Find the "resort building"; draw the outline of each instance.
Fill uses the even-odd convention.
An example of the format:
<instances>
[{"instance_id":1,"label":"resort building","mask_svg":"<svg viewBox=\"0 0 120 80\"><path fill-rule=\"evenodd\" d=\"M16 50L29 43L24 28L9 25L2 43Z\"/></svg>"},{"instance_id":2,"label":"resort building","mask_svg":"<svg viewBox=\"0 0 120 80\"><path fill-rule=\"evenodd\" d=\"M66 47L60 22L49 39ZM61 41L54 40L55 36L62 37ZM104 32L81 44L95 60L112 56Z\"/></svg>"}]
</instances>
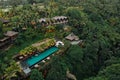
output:
<instances>
[{"instance_id":1,"label":"resort building","mask_svg":"<svg viewBox=\"0 0 120 80\"><path fill-rule=\"evenodd\" d=\"M64 38L68 40L69 40L72 45L75 45L80 44L84 41L82 40L80 40L78 36L77 36L73 33L70 34Z\"/></svg>"},{"instance_id":2,"label":"resort building","mask_svg":"<svg viewBox=\"0 0 120 80\"><path fill-rule=\"evenodd\" d=\"M68 22L68 18L64 16L57 16L52 18L54 19L52 20L55 20L55 23L53 24L58 24L67 23Z\"/></svg>"},{"instance_id":3,"label":"resort building","mask_svg":"<svg viewBox=\"0 0 120 80\"><path fill-rule=\"evenodd\" d=\"M0 50L3 46L4 47L10 43L11 41L9 37L5 37L2 39L0 39Z\"/></svg>"},{"instance_id":4,"label":"resort building","mask_svg":"<svg viewBox=\"0 0 120 80\"><path fill-rule=\"evenodd\" d=\"M6 37L10 37L11 41L14 41L16 38L18 34L18 32L12 31L8 31L4 34Z\"/></svg>"},{"instance_id":5,"label":"resort building","mask_svg":"<svg viewBox=\"0 0 120 80\"><path fill-rule=\"evenodd\" d=\"M7 45L12 43L16 38L18 34L18 32L11 31L7 31L4 35L5 37L2 39L0 39L0 49L1 49L7 46Z\"/></svg>"},{"instance_id":6,"label":"resort building","mask_svg":"<svg viewBox=\"0 0 120 80\"><path fill-rule=\"evenodd\" d=\"M19 52L18 54L13 57L14 59L20 63L21 68L23 72L26 76L30 74L28 73L30 73L32 68L37 68L41 67L41 64L39 63L46 63L49 59L50 61L50 56L52 56L52 54L53 54L59 50L58 47L54 46L56 45L56 43L55 39L45 39L41 41L38 41L38 42L31 45L32 46L27 47ZM61 43L60 41L59 43Z\"/></svg>"},{"instance_id":7,"label":"resort building","mask_svg":"<svg viewBox=\"0 0 120 80\"><path fill-rule=\"evenodd\" d=\"M72 33L65 37L66 39L71 41L75 41L79 40L79 37L77 36L73 33Z\"/></svg>"},{"instance_id":8,"label":"resort building","mask_svg":"<svg viewBox=\"0 0 120 80\"><path fill-rule=\"evenodd\" d=\"M49 18L43 18L39 19L40 24L43 26L53 25L58 24L66 24L68 22L68 18L64 16L55 16L57 17Z\"/></svg>"}]
</instances>

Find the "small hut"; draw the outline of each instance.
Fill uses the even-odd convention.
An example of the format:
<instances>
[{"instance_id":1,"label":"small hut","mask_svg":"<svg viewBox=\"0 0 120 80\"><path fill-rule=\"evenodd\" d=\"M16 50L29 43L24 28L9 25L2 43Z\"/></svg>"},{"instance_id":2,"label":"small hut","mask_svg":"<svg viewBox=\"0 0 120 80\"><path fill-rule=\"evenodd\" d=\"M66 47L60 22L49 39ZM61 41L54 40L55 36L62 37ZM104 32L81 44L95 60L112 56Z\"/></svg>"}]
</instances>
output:
<instances>
[{"instance_id":1,"label":"small hut","mask_svg":"<svg viewBox=\"0 0 120 80\"><path fill-rule=\"evenodd\" d=\"M74 41L78 41L79 39L80 38L73 33L72 33L65 37L67 40Z\"/></svg>"},{"instance_id":2,"label":"small hut","mask_svg":"<svg viewBox=\"0 0 120 80\"><path fill-rule=\"evenodd\" d=\"M10 41L11 41L9 37L5 37L2 39L0 39L0 48L1 48L10 43Z\"/></svg>"},{"instance_id":3,"label":"small hut","mask_svg":"<svg viewBox=\"0 0 120 80\"><path fill-rule=\"evenodd\" d=\"M18 32L12 31L7 31L4 35L11 38L11 39L13 42L16 38L18 34Z\"/></svg>"},{"instance_id":4,"label":"small hut","mask_svg":"<svg viewBox=\"0 0 120 80\"><path fill-rule=\"evenodd\" d=\"M45 26L56 24L63 24L68 22L68 18L65 16L56 16L52 18L42 18L38 20L40 24L41 23L44 27Z\"/></svg>"},{"instance_id":5,"label":"small hut","mask_svg":"<svg viewBox=\"0 0 120 80\"><path fill-rule=\"evenodd\" d=\"M68 22L68 18L65 16L57 16L52 18L59 23L67 23Z\"/></svg>"}]
</instances>

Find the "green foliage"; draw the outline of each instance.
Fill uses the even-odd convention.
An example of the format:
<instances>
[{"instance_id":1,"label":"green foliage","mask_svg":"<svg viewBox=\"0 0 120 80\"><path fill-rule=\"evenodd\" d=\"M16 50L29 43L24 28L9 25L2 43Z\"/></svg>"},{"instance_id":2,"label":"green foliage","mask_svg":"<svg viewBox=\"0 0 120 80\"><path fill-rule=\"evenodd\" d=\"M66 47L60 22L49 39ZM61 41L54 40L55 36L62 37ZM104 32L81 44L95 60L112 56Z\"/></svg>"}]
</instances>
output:
<instances>
[{"instance_id":1,"label":"green foliage","mask_svg":"<svg viewBox=\"0 0 120 80\"><path fill-rule=\"evenodd\" d=\"M31 54L36 51L37 51L37 48L32 46L28 46L30 47L27 47L24 49L20 51L20 55L27 55Z\"/></svg>"},{"instance_id":2,"label":"green foliage","mask_svg":"<svg viewBox=\"0 0 120 80\"><path fill-rule=\"evenodd\" d=\"M70 25L74 26L78 26L81 25L86 24L87 20L86 15L83 11L82 13L82 9L81 11L78 7L70 7L66 9L66 15L70 18L69 21Z\"/></svg>"},{"instance_id":3,"label":"green foliage","mask_svg":"<svg viewBox=\"0 0 120 80\"><path fill-rule=\"evenodd\" d=\"M66 78L66 74L67 66L62 58L61 58L57 56L52 59L52 62L49 66L51 67L46 78L46 80L57 80L57 79L61 80L65 80Z\"/></svg>"},{"instance_id":4,"label":"green foliage","mask_svg":"<svg viewBox=\"0 0 120 80\"><path fill-rule=\"evenodd\" d=\"M69 61L73 60L76 61L80 61L83 57L83 53L81 49L80 50L80 46L76 45L74 45L70 47L67 53L67 57L68 55L71 60ZM77 59L77 57L78 57L78 58Z\"/></svg>"},{"instance_id":5,"label":"green foliage","mask_svg":"<svg viewBox=\"0 0 120 80\"><path fill-rule=\"evenodd\" d=\"M78 80L84 80L82 79L91 80L119 80L119 68L120 48L120 26L119 11L120 7L119 5L120 1L118 0L53 0L26 0L31 4L40 2L44 2L42 6L45 5L44 9L38 8L42 5L37 4L33 6L29 5L25 5L22 7L12 9L7 15L5 13L4 17L9 17L12 22L10 23L12 27L17 27L20 33L16 41L16 45L11 48L8 52L5 52L8 57L9 60L13 54L15 54L26 47L39 40L44 38L44 36L48 38L49 37L57 37L58 39L62 39L69 33L65 32L61 32L64 30L62 30L63 26L59 25L57 27L55 32L49 33L44 34L46 29L45 27L41 27L41 25L36 20L42 17L51 17L59 15L66 15L69 19L69 25L72 26L72 32L73 32L79 36L84 42L83 45L85 46L82 48L79 46L72 46L69 48L70 44L68 41L64 41L65 45L63 50L67 51L62 56L58 57L55 56L55 59L52 59L52 62L50 66L48 66L49 70L46 79L49 80L64 80L66 77L66 69L69 68L72 73L76 76ZM5 60L1 60L0 64L1 68L0 69L1 73L3 73L5 68L6 68L6 63L10 63ZM19 5L21 0L17 1L19 2L14 1L9 4L14 3L13 7L14 6ZM40 50L49 45L50 45L51 41L50 43L46 43L45 45L40 46ZM25 27L28 29L25 32L21 29ZM0 25L0 27L0 36L2 35L1 31L2 29ZM39 30L34 28L36 27L36 26L40 28ZM52 27L48 28L49 29Z\"/></svg>"},{"instance_id":6,"label":"green foliage","mask_svg":"<svg viewBox=\"0 0 120 80\"><path fill-rule=\"evenodd\" d=\"M9 0L9 4L14 7L21 4L22 0Z\"/></svg>"},{"instance_id":7,"label":"green foliage","mask_svg":"<svg viewBox=\"0 0 120 80\"><path fill-rule=\"evenodd\" d=\"M44 80L42 73L37 70L38 69L33 69L30 76L30 80Z\"/></svg>"},{"instance_id":8,"label":"green foliage","mask_svg":"<svg viewBox=\"0 0 120 80\"><path fill-rule=\"evenodd\" d=\"M21 71L20 66L14 61L13 60L10 64L10 66L5 69L5 72L4 72L7 77L5 78L8 80L12 77L16 76L16 72Z\"/></svg>"},{"instance_id":9,"label":"green foliage","mask_svg":"<svg viewBox=\"0 0 120 80\"><path fill-rule=\"evenodd\" d=\"M44 50L49 48L50 47L55 45L55 40L53 39L46 39L46 41L45 43L43 39L43 41L39 41L39 42L35 44L39 44L41 45L33 46L32 45L25 48L20 51L19 54L25 56L30 55L36 52L37 51L41 52L44 51Z\"/></svg>"},{"instance_id":10,"label":"green foliage","mask_svg":"<svg viewBox=\"0 0 120 80\"><path fill-rule=\"evenodd\" d=\"M1 65L0 70L0 76L3 76L4 70L6 69L7 65L0 60L0 67Z\"/></svg>"},{"instance_id":11,"label":"green foliage","mask_svg":"<svg viewBox=\"0 0 120 80\"><path fill-rule=\"evenodd\" d=\"M84 71L83 68L85 68L85 66L83 65L83 60L82 60L83 59L83 52L82 49L80 48L80 46L76 45L75 46L71 46L67 52L66 54L66 63L69 65L68 67L70 68L71 71L73 72L73 74L75 74L77 78L77 79L83 79L84 75L83 73L84 73ZM76 72L78 72L76 73ZM85 73L87 73L85 72ZM87 66L86 66L87 67ZM86 75L87 75L87 74Z\"/></svg>"},{"instance_id":12,"label":"green foliage","mask_svg":"<svg viewBox=\"0 0 120 80\"><path fill-rule=\"evenodd\" d=\"M112 65L107 67L101 71L99 72L99 76L103 76L108 78L108 80L119 80L120 78L120 64L112 64Z\"/></svg>"},{"instance_id":13,"label":"green foliage","mask_svg":"<svg viewBox=\"0 0 120 80\"><path fill-rule=\"evenodd\" d=\"M88 79L84 79L87 80L110 80L104 77L92 77Z\"/></svg>"},{"instance_id":14,"label":"green foliage","mask_svg":"<svg viewBox=\"0 0 120 80\"><path fill-rule=\"evenodd\" d=\"M120 62L120 58L116 57L111 57L111 59L105 61L104 65L107 66L109 66L113 64L119 64Z\"/></svg>"}]
</instances>

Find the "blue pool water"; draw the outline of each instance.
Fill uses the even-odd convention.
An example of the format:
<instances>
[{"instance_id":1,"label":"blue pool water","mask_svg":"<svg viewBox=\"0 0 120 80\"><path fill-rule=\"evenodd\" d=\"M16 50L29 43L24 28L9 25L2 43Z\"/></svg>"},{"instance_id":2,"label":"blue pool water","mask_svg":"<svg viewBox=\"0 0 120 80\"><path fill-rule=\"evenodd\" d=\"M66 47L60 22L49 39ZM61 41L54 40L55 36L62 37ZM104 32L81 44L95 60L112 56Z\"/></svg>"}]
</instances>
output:
<instances>
[{"instance_id":1,"label":"blue pool water","mask_svg":"<svg viewBox=\"0 0 120 80\"><path fill-rule=\"evenodd\" d=\"M27 59L26 62L28 65L30 67L34 65L45 58L57 51L59 49L56 47L52 47L43 52L38 54L38 56L33 56Z\"/></svg>"}]
</instances>

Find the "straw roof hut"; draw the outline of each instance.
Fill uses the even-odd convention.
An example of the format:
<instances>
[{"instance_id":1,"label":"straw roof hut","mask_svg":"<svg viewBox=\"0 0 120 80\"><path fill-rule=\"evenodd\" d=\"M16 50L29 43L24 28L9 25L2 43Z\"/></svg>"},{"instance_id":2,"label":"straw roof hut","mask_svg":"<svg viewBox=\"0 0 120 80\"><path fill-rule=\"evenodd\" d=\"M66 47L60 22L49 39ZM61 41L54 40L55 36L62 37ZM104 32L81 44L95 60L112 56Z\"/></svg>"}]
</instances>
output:
<instances>
[{"instance_id":1,"label":"straw roof hut","mask_svg":"<svg viewBox=\"0 0 120 80\"><path fill-rule=\"evenodd\" d=\"M18 32L12 31L8 31L3 35L10 37L14 36L18 34Z\"/></svg>"},{"instance_id":2,"label":"straw roof hut","mask_svg":"<svg viewBox=\"0 0 120 80\"><path fill-rule=\"evenodd\" d=\"M12 31L7 31L4 35L11 38L11 39L13 42L16 38L18 34L18 32Z\"/></svg>"},{"instance_id":3,"label":"straw roof hut","mask_svg":"<svg viewBox=\"0 0 120 80\"><path fill-rule=\"evenodd\" d=\"M68 22L68 18L65 16L56 16L52 18L42 18L38 20L39 22L46 26L45 24L50 25L54 24L58 24L67 23Z\"/></svg>"},{"instance_id":4,"label":"straw roof hut","mask_svg":"<svg viewBox=\"0 0 120 80\"><path fill-rule=\"evenodd\" d=\"M9 37L5 37L2 39L0 39L0 47L2 47L10 42L10 38Z\"/></svg>"},{"instance_id":5,"label":"straw roof hut","mask_svg":"<svg viewBox=\"0 0 120 80\"><path fill-rule=\"evenodd\" d=\"M66 39L71 41L76 40L76 41L79 40L79 37L77 36L73 33L72 33L65 37Z\"/></svg>"}]
</instances>

